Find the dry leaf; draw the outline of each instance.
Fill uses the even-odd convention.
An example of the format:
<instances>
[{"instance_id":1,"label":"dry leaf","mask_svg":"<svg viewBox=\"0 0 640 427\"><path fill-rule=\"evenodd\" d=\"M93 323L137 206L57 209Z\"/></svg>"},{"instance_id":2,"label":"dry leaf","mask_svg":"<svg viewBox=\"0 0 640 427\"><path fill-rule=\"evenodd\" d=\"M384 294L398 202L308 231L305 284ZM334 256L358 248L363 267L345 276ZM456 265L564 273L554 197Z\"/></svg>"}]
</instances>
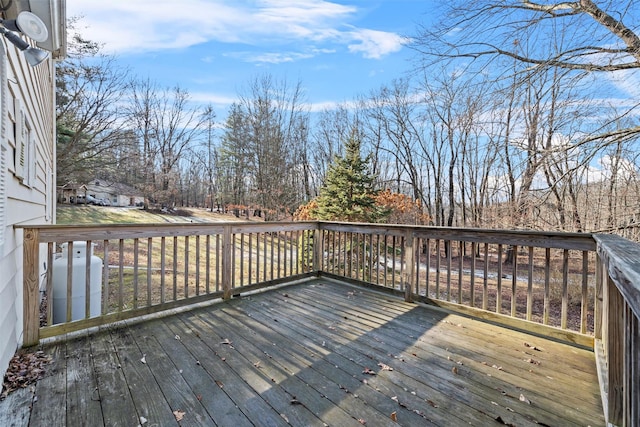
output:
<instances>
[{"instance_id":1,"label":"dry leaf","mask_svg":"<svg viewBox=\"0 0 640 427\"><path fill-rule=\"evenodd\" d=\"M451 371L452 371L452 373L457 375L458 374L458 370L457 367L454 366Z\"/></svg>"},{"instance_id":2,"label":"dry leaf","mask_svg":"<svg viewBox=\"0 0 640 427\"><path fill-rule=\"evenodd\" d=\"M139 417L140 421L140 425L142 426L145 425L148 421L145 417L141 416Z\"/></svg>"},{"instance_id":3,"label":"dry leaf","mask_svg":"<svg viewBox=\"0 0 640 427\"><path fill-rule=\"evenodd\" d=\"M366 425L366 421L365 420L360 418L359 420L358 418L358 422L363 425Z\"/></svg>"},{"instance_id":4,"label":"dry leaf","mask_svg":"<svg viewBox=\"0 0 640 427\"><path fill-rule=\"evenodd\" d=\"M181 421L186 413L184 411L178 410L174 410L173 413L175 417L177 422Z\"/></svg>"},{"instance_id":5,"label":"dry leaf","mask_svg":"<svg viewBox=\"0 0 640 427\"><path fill-rule=\"evenodd\" d=\"M174 338L177 340L181 340L180 336L176 334Z\"/></svg>"},{"instance_id":6,"label":"dry leaf","mask_svg":"<svg viewBox=\"0 0 640 427\"><path fill-rule=\"evenodd\" d=\"M139 360L144 364L148 363L146 361L146 354L143 354L143 357Z\"/></svg>"},{"instance_id":7,"label":"dry leaf","mask_svg":"<svg viewBox=\"0 0 640 427\"><path fill-rule=\"evenodd\" d=\"M533 350L538 351L542 351L542 349L538 347L532 345L526 342L523 342L524 346L532 349Z\"/></svg>"},{"instance_id":8,"label":"dry leaf","mask_svg":"<svg viewBox=\"0 0 640 427\"><path fill-rule=\"evenodd\" d=\"M540 361L530 358L529 359L525 359L525 362L531 363L536 365L540 365L541 363Z\"/></svg>"},{"instance_id":9,"label":"dry leaf","mask_svg":"<svg viewBox=\"0 0 640 427\"><path fill-rule=\"evenodd\" d=\"M361 372L364 374L372 375L376 375L376 372L368 368L366 368Z\"/></svg>"},{"instance_id":10,"label":"dry leaf","mask_svg":"<svg viewBox=\"0 0 640 427\"><path fill-rule=\"evenodd\" d=\"M530 400L526 398L523 394L520 394L519 400L527 404L531 404Z\"/></svg>"},{"instance_id":11,"label":"dry leaf","mask_svg":"<svg viewBox=\"0 0 640 427\"><path fill-rule=\"evenodd\" d=\"M224 340L219 343L221 344L230 345L232 344L232 340L231 342L228 338L225 338Z\"/></svg>"},{"instance_id":12,"label":"dry leaf","mask_svg":"<svg viewBox=\"0 0 640 427\"><path fill-rule=\"evenodd\" d=\"M225 387L224 386L224 385L221 381L217 380L215 380L215 383L221 388Z\"/></svg>"},{"instance_id":13,"label":"dry leaf","mask_svg":"<svg viewBox=\"0 0 640 427\"><path fill-rule=\"evenodd\" d=\"M288 423L289 423L289 419L288 418L285 414L281 413L280 416Z\"/></svg>"},{"instance_id":14,"label":"dry leaf","mask_svg":"<svg viewBox=\"0 0 640 427\"><path fill-rule=\"evenodd\" d=\"M429 405L435 408L438 408L438 405L434 402L431 400L426 400Z\"/></svg>"},{"instance_id":15,"label":"dry leaf","mask_svg":"<svg viewBox=\"0 0 640 427\"><path fill-rule=\"evenodd\" d=\"M397 422L397 415L396 411L395 411L390 414L390 416L391 420L395 422Z\"/></svg>"},{"instance_id":16,"label":"dry leaf","mask_svg":"<svg viewBox=\"0 0 640 427\"><path fill-rule=\"evenodd\" d=\"M255 367L259 369L261 368L260 363L260 361L258 361L253 364L254 366Z\"/></svg>"},{"instance_id":17,"label":"dry leaf","mask_svg":"<svg viewBox=\"0 0 640 427\"><path fill-rule=\"evenodd\" d=\"M393 371L393 368L383 363L379 363L376 365L382 368L382 371Z\"/></svg>"}]
</instances>

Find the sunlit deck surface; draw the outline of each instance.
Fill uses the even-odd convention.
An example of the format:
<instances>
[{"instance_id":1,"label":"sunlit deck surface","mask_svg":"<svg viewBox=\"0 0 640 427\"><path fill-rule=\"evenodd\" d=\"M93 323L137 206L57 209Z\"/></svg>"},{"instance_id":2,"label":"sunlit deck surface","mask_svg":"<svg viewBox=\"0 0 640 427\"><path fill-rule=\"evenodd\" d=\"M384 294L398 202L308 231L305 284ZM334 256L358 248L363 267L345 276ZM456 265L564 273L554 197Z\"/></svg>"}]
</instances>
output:
<instances>
[{"instance_id":1,"label":"sunlit deck surface","mask_svg":"<svg viewBox=\"0 0 640 427\"><path fill-rule=\"evenodd\" d=\"M534 426L604 425L594 354L588 351L417 304L406 303L402 299L367 289L322 280L284 287L161 318L106 330L43 347L53 358L45 377L35 385L35 399L29 389L21 390L0 403L0 414L9 415L8 425L55 426L130 426L211 425L228 426L352 426L493 425Z\"/></svg>"}]
</instances>

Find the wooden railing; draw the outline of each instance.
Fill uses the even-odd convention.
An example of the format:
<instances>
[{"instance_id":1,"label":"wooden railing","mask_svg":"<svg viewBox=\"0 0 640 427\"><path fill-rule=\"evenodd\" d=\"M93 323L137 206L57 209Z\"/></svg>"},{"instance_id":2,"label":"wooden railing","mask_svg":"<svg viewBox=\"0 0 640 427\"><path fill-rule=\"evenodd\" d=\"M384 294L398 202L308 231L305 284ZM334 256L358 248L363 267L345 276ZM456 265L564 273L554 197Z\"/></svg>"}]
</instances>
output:
<instances>
[{"instance_id":1,"label":"wooden railing","mask_svg":"<svg viewBox=\"0 0 640 427\"><path fill-rule=\"evenodd\" d=\"M432 227L320 222L251 223L24 227L24 345L36 344L39 339L217 298L229 298L236 294L319 275L403 295L406 300L424 302L586 347L596 349L606 416L615 425L640 425L638 413L640 346L638 321L640 309L640 246L614 236L543 232L451 229ZM45 264L46 310L41 310L39 269ZM79 294L81 298L79 316L72 299ZM96 260L89 253L75 250L80 246L92 248ZM101 302L95 307L95 291ZM78 274L75 262L83 266ZM60 314L60 298L64 305Z\"/></svg>"},{"instance_id":2,"label":"wooden railing","mask_svg":"<svg viewBox=\"0 0 640 427\"><path fill-rule=\"evenodd\" d=\"M613 425L640 426L640 246L620 237L611 235L596 235L598 259L598 277L595 331L596 343L595 348L606 419Z\"/></svg>"},{"instance_id":3,"label":"wooden railing","mask_svg":"<svg viewBox=\"0 0 640 427\"><path fill-rule=\"evenodd\" d=\"M24 227L24 345L36 344L39 339L217 298L228 298L235 294L315 275L311 269L313 253L301 251L304 239L310 240L317 225L313 223L236 223L219 224L68 226ZM46 265L42 287L39 269ZM39 292L43 287L46 297L41 305Z\"/></svg>"}]
</instances>

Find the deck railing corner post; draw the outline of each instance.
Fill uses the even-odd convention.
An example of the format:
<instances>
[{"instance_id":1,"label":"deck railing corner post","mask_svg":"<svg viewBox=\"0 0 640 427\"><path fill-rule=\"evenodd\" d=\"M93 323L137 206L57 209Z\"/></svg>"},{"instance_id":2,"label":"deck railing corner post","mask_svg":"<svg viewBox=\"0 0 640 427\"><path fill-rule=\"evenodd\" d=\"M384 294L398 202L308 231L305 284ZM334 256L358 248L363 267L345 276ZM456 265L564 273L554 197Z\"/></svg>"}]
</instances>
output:
<instances>
[{"instance_id":1,"label":"deck railing corner post","mask_svg":"<svg viewBox=\"0 0 640 427\"><path fill-rule=\"evenodd\" d=\"M39 314L40 310L39 287L39 231L35 228L24 228L23 231L23 346L28 347L39 343Z\"/></svg>"}]
</instances>

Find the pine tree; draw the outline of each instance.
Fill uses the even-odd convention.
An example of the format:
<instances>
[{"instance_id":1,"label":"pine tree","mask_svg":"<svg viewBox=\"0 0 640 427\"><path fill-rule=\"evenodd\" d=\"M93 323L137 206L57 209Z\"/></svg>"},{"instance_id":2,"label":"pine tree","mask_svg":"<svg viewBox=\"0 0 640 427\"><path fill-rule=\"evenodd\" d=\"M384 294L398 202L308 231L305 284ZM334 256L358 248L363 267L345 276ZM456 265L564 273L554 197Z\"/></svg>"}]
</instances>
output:
<instances>
[{"instance_id":1,"label":"pine tree","mask_svg":"<svg viewBox=\"0 0 640 427\"><path fill-rule=\"evenodd\" d=\"M371 173L369 165L369 157L363 158L361 154L361 141L357 130L353 130L345 144L345 155L341 157L335 157L333 162L329 167L324 184L317 199L317 206L312 212L314 217L324 220L359 222L377 222L385 216L386 212L380 209L376 204L374 184L375 176Z\"/></svg>"}]
</instances>

